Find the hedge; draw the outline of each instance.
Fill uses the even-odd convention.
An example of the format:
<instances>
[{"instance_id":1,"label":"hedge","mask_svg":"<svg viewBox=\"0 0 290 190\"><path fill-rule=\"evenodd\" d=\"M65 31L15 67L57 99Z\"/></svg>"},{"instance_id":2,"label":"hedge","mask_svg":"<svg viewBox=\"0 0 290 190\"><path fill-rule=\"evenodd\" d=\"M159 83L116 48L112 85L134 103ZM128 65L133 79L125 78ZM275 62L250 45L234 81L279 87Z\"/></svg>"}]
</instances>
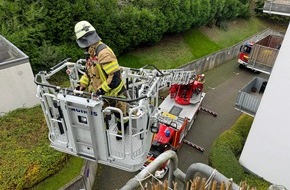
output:
<instances>
[{"instance_id":1,"label":"hedge","mask_svg":"<svg viewBox=\"0 0 290 190\"><path fill-rule=\"evenodd\" d=\"M220 172L229 178L233 178L234 182L238 184L242 181L246 181L248 185L254 186L258 189L267 189L270 184L262 179L254 175L247 173L240 164L238 160L251 127L253 121L253 117L243 114L230 129L222 133L214 142L210 150L209 163L212 167L217 169Z\"/></svg>"},{"instance_id":2,"label":"hedge","mask_svg":"<svg viewBox=\"0 0 290 190\"><path fill-rule=\"evenodd\" d=\"M0 34L4 36L30 57L31 62L34 73L55 64L68 57L72 57L74 61L83 57L80 50L75 42L74 25L81 20L87 20L95 27L99 35L107 45L111 47L117 55L127 52L136 46L152 44L157 42L161 39L163 35L170 33L178 33L192 28L196 28L211 23L216 23L240 17L249 17L249 4L248 0L170 0L166 1L160 0L140 0L136 1L130 0L89 0L52 1L48 0L36 1L19 0L15 1L9 0L2 0L0 3ZM62 46L72 50L65 53L56 47ZM50 50L54 50L53 54Z\"/></svg>"}]
</instances>

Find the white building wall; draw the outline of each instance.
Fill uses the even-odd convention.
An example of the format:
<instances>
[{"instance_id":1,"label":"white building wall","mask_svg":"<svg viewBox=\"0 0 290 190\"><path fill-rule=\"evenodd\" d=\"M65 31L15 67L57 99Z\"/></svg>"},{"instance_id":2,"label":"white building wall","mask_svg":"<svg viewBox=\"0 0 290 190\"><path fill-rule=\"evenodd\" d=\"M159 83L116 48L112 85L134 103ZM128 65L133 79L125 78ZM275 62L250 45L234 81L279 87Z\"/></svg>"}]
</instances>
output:
<instances>
[{"instance_id":1,"label":"white building wall","mask_svg":"<svg viewBox=\"0 0 290 190\"><path fill-rule=\"evenodd\" d=\"M31 107L40 103L36 97L36 86L34 83L34 79L32 71L29 63L25 63L19 65L7 68L0 70L0 98L1 102L0 115L3 115L8 112L18 108L24 108Z\"/></svg>"},{"instance_id":2,"label":"white building wall","mask_svg":"<svg viewBox=\"0 0 290 190\"><path fill-rule=\"evenodd\" d=\"M247 169L268 181L274 184L282 185L288 189L290 189L290 31L289 26L280 50L266 88L249 134L240 158L240 163Z\"/></svg>"},{"instance_id":3,"label":"white building wall","mask_svg":"<svg viewBox=\"0 0 290 190\"><path fill-rule=\"evenodd\" d=\"M34 82L34 77L28 57L21 51L6 39L0 35L0 117L10 111L14 110L18 108L26 108L34 106L40 103L36 96L36 85Z\"/></svg>"}]
</instances>

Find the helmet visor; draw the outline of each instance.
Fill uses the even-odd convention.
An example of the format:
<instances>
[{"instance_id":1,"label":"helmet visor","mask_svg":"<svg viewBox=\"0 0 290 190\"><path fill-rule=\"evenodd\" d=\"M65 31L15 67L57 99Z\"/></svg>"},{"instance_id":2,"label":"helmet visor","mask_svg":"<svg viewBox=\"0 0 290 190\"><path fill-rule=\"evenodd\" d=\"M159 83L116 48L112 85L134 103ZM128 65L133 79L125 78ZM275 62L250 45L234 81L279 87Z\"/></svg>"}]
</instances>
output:
<instances>
[{"instance_id":1,"label":"helmet visor","mask_svg":"<svg viewBox=\"0 0 290 190\"><path fill-rule=\"evenodd\" d=\"M79 46L79 47L84 48L88 47L100 41L101 40L97 33L95 32L92 32L88 33L77 40L76 41Z\"/></svg>"}]
</instances>

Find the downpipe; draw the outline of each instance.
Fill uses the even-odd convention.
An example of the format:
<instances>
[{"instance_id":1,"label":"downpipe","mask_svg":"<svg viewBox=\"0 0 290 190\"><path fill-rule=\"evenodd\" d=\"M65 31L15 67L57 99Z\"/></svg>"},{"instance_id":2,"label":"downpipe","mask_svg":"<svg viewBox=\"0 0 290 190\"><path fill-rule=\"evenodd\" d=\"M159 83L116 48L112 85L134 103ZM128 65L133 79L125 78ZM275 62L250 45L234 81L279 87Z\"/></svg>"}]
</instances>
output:
<instances>
[{"instance_id":1,"label":"downpipe","mask_svg":"<svg viewBox=\"0 0 290 190\"><path fill-rule=\"evenodd\" d=\"M186 190L186 183L193 179L196 173L199 172L205 175L208 179L209 180L215 180L219 183L231 181L231 186L233 190L238 190L240 189L238 185L232 182L232 179L230 179L226 177L222 174L218 172L218 171L207 165L202 163L195 163L190 166L187 170L186 174L185 174L178 168L178 160L176 152L171 150L168 150L160 155L152 162L133 178L132 178L119 190L133 190L137 188L138 188L142 181L144 181L149 175L153 174L162 166L164 162L170 160L169 168L168 181L169 186L172 190L173 186L173 182L174 178L175 178L181 181L184 185L184 190Z\"/></svg>"},{"instance_id":2,"label":"downpipe","mask_svg":"<svg viewBox=\"0 0 290 190\"><path fill-rule=\"evenodd\" d=\"M233 180L226 177L222 174L218 172L218 171L207 165L202 163L194 163L188 168L186 173L185 180L186 183L193 179L193 178L196 173L196 172L200 172L206 175L206 177L211 178L214 180L215 180L220 183L223 182L231 181ZM232 182L232 184L231 185L233 190L239 190L239 186L236 184ZM186 185L184 189L184 190L186 189Z\"/></svg>"},{"instance_id":3,"label":"downpipe","mask_svg":"<svg viewBox=\"0 0 290 190\"><path fill-rule=\"evenodd\" d=\"M152 162L135 176L135 177L130 179L120 190L132 190L136 189L140 185L143 180L147 179L147 177L151 174L155 175L153 174L168 160L170 160L169 169L168 179L168 183L170 188L173 188L173 183L174 177L173 172L178 169L177 168L178 162L178 158L176 152L171 150L169 150L161 154Z\"/></svg>"}]
</instances>

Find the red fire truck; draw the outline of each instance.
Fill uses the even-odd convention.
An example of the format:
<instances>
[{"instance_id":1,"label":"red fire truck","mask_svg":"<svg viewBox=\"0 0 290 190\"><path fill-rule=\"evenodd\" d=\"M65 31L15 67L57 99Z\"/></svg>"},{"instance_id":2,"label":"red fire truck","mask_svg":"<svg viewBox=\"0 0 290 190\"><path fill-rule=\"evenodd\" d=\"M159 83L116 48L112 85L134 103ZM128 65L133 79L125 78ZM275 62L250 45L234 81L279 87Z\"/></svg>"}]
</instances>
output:
<instances>
[{"instance_id":1,"label":"red fire truck","mask_svg":"<svg viewBox=\"0 0 290 190\"><path fill-rule=\"evenodd\" d=\"M194 121L199 111L203 109L202 107L202 102L206 94L203 92L204 74L197 76L195 80L190 83L184 85L182 84L172 84L169 90L169 94L161 104L158 108L161 110L162 116L159 117L158 122L159 127L158 132L154 135L149 153L148 154L147 160L143 166L146 166L162 153L167 150L172 150L177 151L181 147L188 132L191 128ZM155 172L155 177L159 178L163 178L166 173L168 169L167 164L169 163L165 163L159 170ZM202 151L204 149L192 143L192 145Z\"/></svg>"},{"instance_id":2,"label":"red fire truck","mask_svg":"<svg viewBox=\"0 0 290 190\"><path fill-rule=\"evenodd\" d=\"M238 62L240 68L244 67L247 68L251 69L254 71L262 72L268 74L270 74L274 64L280 48L283 41L284 35L284 34L277 33L276 35L272 34L265 37L257 41L253 42L248 42L244 44L240 47L240 52Z\"/></svg>"}]
</instances>

